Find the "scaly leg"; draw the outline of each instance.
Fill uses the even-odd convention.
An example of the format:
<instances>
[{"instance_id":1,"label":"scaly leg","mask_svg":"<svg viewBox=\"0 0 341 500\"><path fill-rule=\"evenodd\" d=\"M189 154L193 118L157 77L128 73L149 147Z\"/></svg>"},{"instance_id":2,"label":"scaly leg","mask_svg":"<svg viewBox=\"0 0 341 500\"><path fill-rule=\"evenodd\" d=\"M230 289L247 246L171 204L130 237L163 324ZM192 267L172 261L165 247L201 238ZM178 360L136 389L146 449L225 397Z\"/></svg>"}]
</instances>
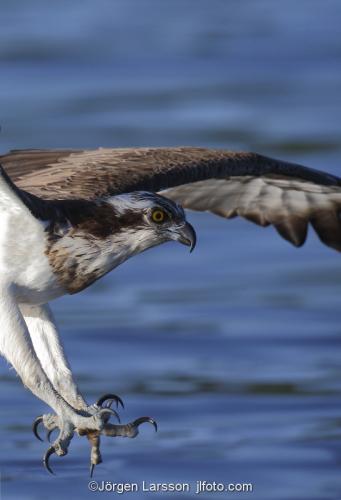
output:
<instances>
[{"instance_id":1,"label":"scaly leg","mask_svg":"<svg viewBox=\"0 0 341 500\"><path fill-rule=\"evenodd\" d=\"M81 394L73 377L70 366L60 339L58 333L54 318L48 304L36 306L23 304L19 305L30 335L34 349L45 372L55 389L67 402L75 408L81 410L86 410L89 408L84 398Z\"/></svg>"},{"instance_id":2,"label":"scaly leg","mask_svg":"<svg viewBox=\"0 0 341 500\"><path fill-rule=\"evenodd\" d=\"M95 414L100 410L110 409L112 403L123 406L122 400L114 394L107 394L103 396L93 405L89 406L80 392L74 379L61 342L53 316L48 304L39 306L19 305L27 325L34 349L44 370L56 391L73 407L90 415ZM146 421L152 423L156 430L156 423L149 417L142 417L126 425L118 425L117 429L113 424L108 424L109 415L103 414L104 427L110 425L103 433L108 436L118 436L135 437L138 433L138 426ZM91 448L90 471L92 475L94 467L102 461L100 451L100 431L76 429L80 435L87 435ZM48 431L48 439L55 428L60 428L60 418L56 415L49 414L37 417L32 428L37 438L41 439L37 431L39 423L43 423Z\"/></svg>"},{"instance_id":3,"label":"scaly leg","mask_svg":"<svg viewBox=\"0 0 341 500\"><path fill-rule=\"evenodd\" d=\"M18 306L11 286L1 282L0 289L0 352L12 365L22 380L23 384L36 396L48 404L58 415L60 432L57 438L47 452L45 456L44 463L51 473L48 462L50 454L55 453L61 456L66 454L75 429L79 432L94 431L99 431L103 428L107 415L114 412L109 409L101 409L96 414L92 415L84 411L78 410L73 407L56 391L46 374L36 354L25 322Z\"/></svg>"}]
</instances>

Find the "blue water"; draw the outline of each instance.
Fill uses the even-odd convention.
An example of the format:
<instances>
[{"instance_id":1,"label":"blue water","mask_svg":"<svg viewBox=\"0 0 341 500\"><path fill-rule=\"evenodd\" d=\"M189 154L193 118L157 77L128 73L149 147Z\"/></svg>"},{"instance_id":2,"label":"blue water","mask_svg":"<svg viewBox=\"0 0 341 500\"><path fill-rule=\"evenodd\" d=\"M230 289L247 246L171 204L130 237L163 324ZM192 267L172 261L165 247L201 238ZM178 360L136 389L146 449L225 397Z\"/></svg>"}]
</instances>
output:
<instances>
[{"instance_id":1,"label":"blue water","mask_svg":"<svg viewBox=\"0 0 341 500\"><path fill-rule=\"evenodd\" d=\"M195 498L195 480L253 483L253 493L236 494L206 493L202 498L251 498L255 500L339 500L341 496L341 350L340 305L341 275L339 255L321 245L312 233L304 249L296 250L279 238L271 228L261 229L242 220L227 221L201 214L188 215L200 238L195 252L190 256L184 248L170 243L136 257L81 294L52 303L78 383L89 401L110 390L125 399L124 422L148 413L158 421L159 433L144 425L137 440L102 439L103 464L95 472L96 481L135 482L191 482L193 490L176 498ZM340 174L341 101L341 3L336 0L242 0L163 0L61 0L57 2L13 0L2 0L0 8L0 150L28 147L66 147L192 145L256 151ZM68 456L50 460L58 476L49 476L40 465L46 446L34 439L29 426L35 416L49 409L24 389L13 371L1 360L1 412L0 417L1 499L84 499L100 495L87 491L89 448L85 438L74 438ZM125 493L126 498L171 498L174 494Z\"/></svg>"}]
</instances>

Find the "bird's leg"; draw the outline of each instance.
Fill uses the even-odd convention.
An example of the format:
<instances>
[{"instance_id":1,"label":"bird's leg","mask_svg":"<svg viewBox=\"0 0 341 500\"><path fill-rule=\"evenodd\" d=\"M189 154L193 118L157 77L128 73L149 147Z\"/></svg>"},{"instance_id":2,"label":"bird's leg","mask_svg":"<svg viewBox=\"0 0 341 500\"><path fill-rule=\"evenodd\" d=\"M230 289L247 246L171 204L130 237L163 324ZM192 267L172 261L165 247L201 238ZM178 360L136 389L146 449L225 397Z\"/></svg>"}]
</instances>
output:
<instances>
[{"instance_id":1,"label":"bird's leg","mask_svg":"<svg viewBox=\"0 0 341 500\"><path fill-rule=\"evenodd\" d=\"M74 379L62 344L55 323L52 313L48 304L40 305L34 305L22 304L19 306L24 318L25 322L28 328L32 343L35 351L44 370L56 391L72 406L77 409L85 411L91 414L96 413L96 409L88 406L85 400L81 394ZM53 414L46 414L38 417L34 422L33 427L34 433L38 439L41 439L38 433L38 426L42 423L48 431L47 436L49 441L52 433L55 429L60 429L61 424L57 415Z\"/></svg>"},{"instance_id":2,"label":"bird's leg","mask_svg":"<svg viewBox=\"0 0 341 500\"><path fill-rule=\"evenodd\" d=\"M105 402L105 408L110 408L115 401L117 408L119 404L124 407L122 400L117 396L113 394L107 394L98 399L96 403L89 406L79 389L74 378L61 341L53 315L48 304L40 305L30 305L22 304L19 306L24 318L25 322L28 328L34 349L44 370L57 392L72 406L77 409L93 414L97 412ZM53 425L53 419L46 419L46 425L50 430Z\"/></svg>"},{"instance_id":3,"label":"bird's leg","mask_svg":"<svg viewBox=\"0 0 341 500\"><path fill-rule=\"evenodd\" d=\"M113 402L118 406L124 407L122 400L114 394L106 394L99 398L94 405L89 406L81 394L73 377L71 369L66 357L58 331L52 314L47 304L41 306L19 305L27 325L34 349L44 370L55 390L74 408L88 415L96 415L100 410L110 409ZM113 437L119 436L134 437L138 434L138 426L142 423L148 421L156 425L153 420L148 417L143 417L128 424L115 426L108 423L110 413L103 415L102 419L104 426L108 425L104 434ZM78 435L87 435L91 448L91 460L90 465L92 474L95 465L101 463L100 444L100 432L88 429L77 428ZM33 428L36 438L41 439L38 433L38 425L43 424L47 430L48 440L55 429L61 429L62 421L58 415L48 414L39 417L34 421Z\"/></svg>"},{"instance_id":4,"label":"bird's leg","mask_svg":"<svg viewBox=\"0 0 341 500\"><path fill-rule=\"evenodd\" d=\"M35 352L26 324L15 299L11 286L1 283L0 288L0 352L13 366L25 385L32 393L45 402L57 413L60 431L58 437L48 451L45 457L45 464L50 471L48 462L49 456L53 453L60 455L66 454L75 429L79 432L92 431L101 431L109 413L115 414L111 409L102 409L93 415L74 408L57 392L45 372Z\"/></svg>"},{"instance_id":5,"label":"bird's leg","mask_svg":"<svg viewBox=\"0 0 341 500\"><path fill-rule=\"evenodd\" d=\"M79 390L75 381L58 332L53 315L48 304L40 305L30 305L22 304L20 308L29 332L35 351L44 370L57 392L72 406L89 414L93 415L99 411L102 407L102 401L99 400L98 404L89 406ZM33 424L33 431L37 438L41 439L38 432L39 425L43 424L47 431L47 438L49 441L53 431L61 428L61 423L59 417L54 414L46 414L36 418ZM91 466L97 465L102 461L99 448L100 442L99 436L95 436L93 431L89 431L88 438L91 448ZM105 408L110 408L114 399L123 406L122 401L116 396L109 394L110 398ZM108 421L110 415L104 416L103 421Z\"/></svg>"},{"instance_id":6,"label":"bird's leg","mask_svg":"<svg viewBox=\"0 0 341 500\"><path fill-rule=\"evenodd\" d=\"M22 304L19 306L22 313L30 335L34 349L44 370L55 389L70 405L79 410L88 410L89 406L80 392L75 381L60 338L58 332L53 315L48 304L40 305L30 305Z\"/></svg>"}]
</instances>

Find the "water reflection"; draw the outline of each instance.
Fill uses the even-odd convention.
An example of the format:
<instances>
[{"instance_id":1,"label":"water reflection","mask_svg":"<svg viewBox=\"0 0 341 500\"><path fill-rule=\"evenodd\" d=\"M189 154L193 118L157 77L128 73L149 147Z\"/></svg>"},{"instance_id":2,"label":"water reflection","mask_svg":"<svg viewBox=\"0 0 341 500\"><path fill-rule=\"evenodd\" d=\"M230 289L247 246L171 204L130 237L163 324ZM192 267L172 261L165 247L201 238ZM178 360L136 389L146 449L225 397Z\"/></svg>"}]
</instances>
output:
<instances>
[{"instance_id":1,"label":"water reflection","mask_svg":"<svg viewBox=\"0 0 341 500\"><path fill-rule=\"evenodd\" d=\"M106 391L114 391L125 399L124 421L147 413L157 418L160 430L157 435L146 425L137 440L103 441L104 464L95 472L97 480L138 481L195 481L199 479L254 482L253 500L337 499L341 496L340 463L341 368L340 361L340 256L321 246L312 233L303 250L292 249L270 229L262 230L245 222L234 220L227 222L205 215L190 215L199 237L198 247L192 256L173 243L138 256L82 294L55 301L54 307L80 387L91 402ZM176 1L157 4L149 0L61 2L55 5L37 0L29 3L5 0L0 9L0 89L2 150L25 147L79 147L188 144L260 151L340 174L339 160L340 148L339 92L341 81L338 14L341 6L335 1L269 2ZM32 437L28 424L47 408L25 391L5 362L1 360L1 473L3 498L43 499L67 496L76 499L94 496L87 491L88 447L83 439L74 439L69 456L53 460L58 476L52 479L43 470L39 459L46 448Z\"/></svg>"}]
</instances>

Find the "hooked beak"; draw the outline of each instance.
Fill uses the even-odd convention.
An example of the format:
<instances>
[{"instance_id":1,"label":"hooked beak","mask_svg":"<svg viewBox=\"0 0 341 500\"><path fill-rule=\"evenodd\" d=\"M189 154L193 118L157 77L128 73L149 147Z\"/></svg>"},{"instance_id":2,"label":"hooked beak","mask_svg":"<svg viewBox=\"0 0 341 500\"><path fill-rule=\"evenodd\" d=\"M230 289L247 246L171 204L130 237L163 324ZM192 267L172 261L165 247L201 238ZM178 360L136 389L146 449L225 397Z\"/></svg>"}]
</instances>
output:
<instances>
[{"instance_id":1,"label":"hooked beak","mask_svg":"<svg viewBox=\"0 0 341 500\"><path fill-rule=\"evenodd\" d=\"M190 251L191 253L194 249L196 245L196 234L194 229L191 224L188 223L188 222L184 222L186 223L181 227L177 233L177 235L176 240L185 245L190 247Z\"/></svg>"}]
</instances>

